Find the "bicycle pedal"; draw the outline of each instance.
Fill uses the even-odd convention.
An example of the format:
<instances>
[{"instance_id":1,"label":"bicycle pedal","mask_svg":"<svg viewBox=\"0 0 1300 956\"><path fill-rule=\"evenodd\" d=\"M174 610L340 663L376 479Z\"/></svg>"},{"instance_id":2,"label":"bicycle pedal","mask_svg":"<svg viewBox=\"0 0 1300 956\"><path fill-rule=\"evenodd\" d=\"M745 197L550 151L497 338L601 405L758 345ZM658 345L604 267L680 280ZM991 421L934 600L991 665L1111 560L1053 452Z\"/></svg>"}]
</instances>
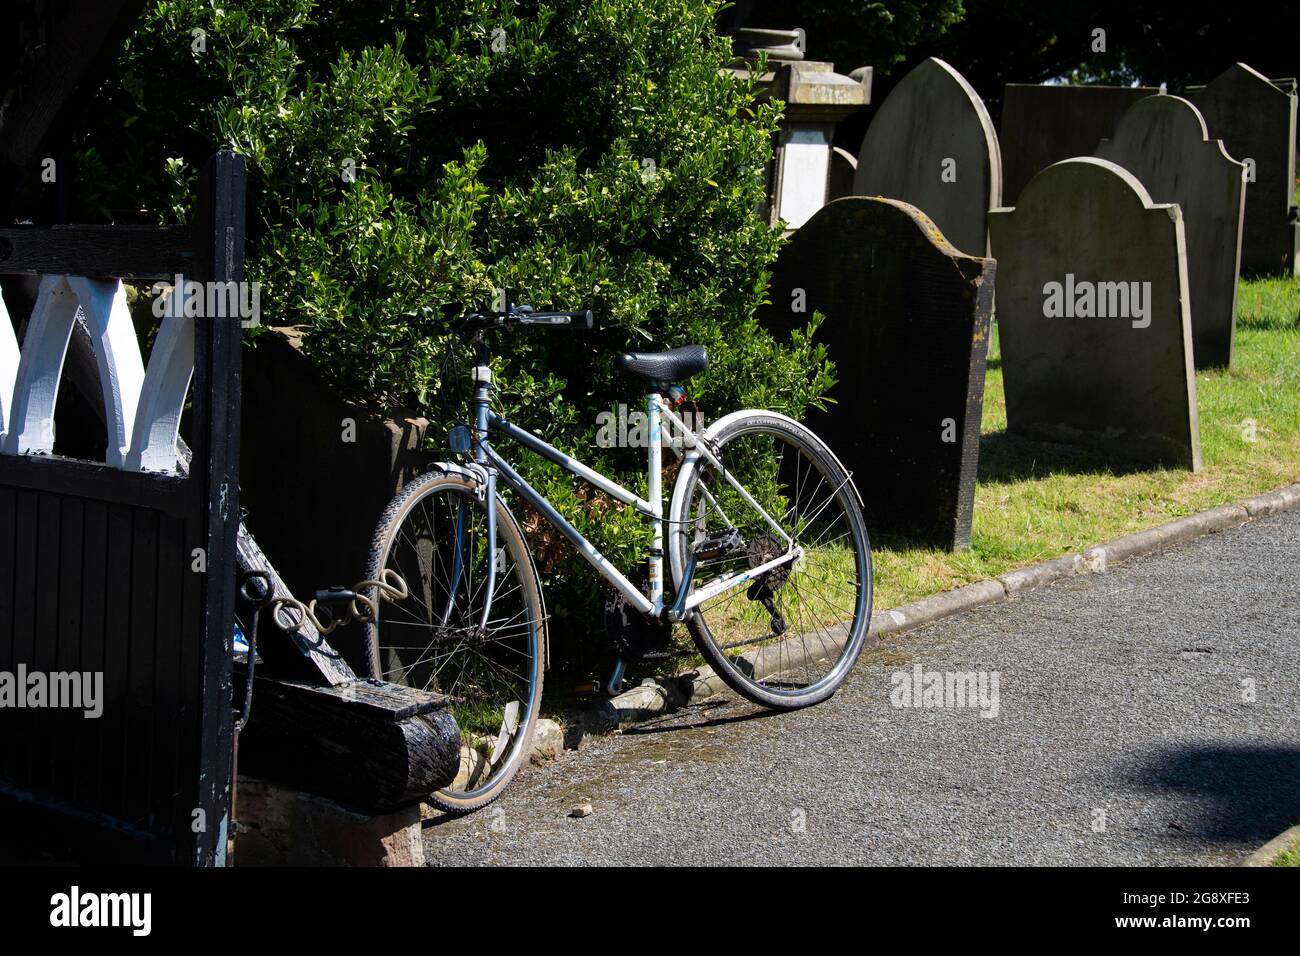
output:
<instances>
[{"instance_id":1,"label":"bicycle pedal","mask_svg":"<svg viewBox=\"0 0 1300 956\"><path fill-rule=\"evenodd\" d=\"M744 550L744 540L734 528L730 528L724 531L709 533L697 539L692 546L692 553L698 559L708 560L724 556L734 552Z\"/></svg>"}]
</instances>

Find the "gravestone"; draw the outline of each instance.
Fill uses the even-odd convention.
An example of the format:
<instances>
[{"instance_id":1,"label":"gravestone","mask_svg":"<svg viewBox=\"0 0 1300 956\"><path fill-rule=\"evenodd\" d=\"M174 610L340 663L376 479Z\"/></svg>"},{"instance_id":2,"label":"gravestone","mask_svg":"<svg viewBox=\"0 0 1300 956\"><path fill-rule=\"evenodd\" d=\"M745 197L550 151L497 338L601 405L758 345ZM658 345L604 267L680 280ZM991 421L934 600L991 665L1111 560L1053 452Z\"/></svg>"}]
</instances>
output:
<instances>
[{"instance_id":1,"label":"gravestone","mask_svg":"<svg viewBox=\"0 0 1300 956\"><path fill-rule=\"evenodd\" d=\"M1220 140L1210 139L1202 116L1188 100L1173 96L1157 94L1132 106L1120 121L1113 139L1101 142L1095 155L1113 162L1135 175L1156 203L1178 203L1184 218L1194 363L1198 369L1230 366L1233 349L1245 190L1245 166L1229 156Z\"/></svg>"},{"instance_id":2,"label":"gravestone","mask_svg":"<svg viewBox=\"0 0 1300 956\"><path fill-rule=\"evenodd\" d=\"M1300 227L1294 219L1293 198L1296 181L1297 96L1285 91L1243 63L1230 67L1206 87L1193 91L1189 98L1203 115L1210 135L1223 141L1228 155L1253 167L1253 180L1247 183L1242 246L1241 269L1244 274L1296 274L1300 269Z\"/></svg>"},{"instance_id":3,"label":"gravestone","mask_svg":"<svg viewBox=\"0 0 1300 956\"><path fill-rule=\"evenodd\" d=\"M803 326L815 310L827 317L818 333L837 368L829 412L809 412L809 426L823 436L851 473L861 494L870 530L952 550L969 545L995 266L992 260L966 256L947 242L934 223L916 208L898 200L849 196L828 204L809 220L777 256L769 288L771 304L759 311L760 322L780 332Z\"/></svg>"},{"instance_id":4,"label":"gravestone","mask_svg":"<svg viewBox=\"0 0 1300 956\"><path fill-rule=\"evenodd\" d=\"M853 182L856 174L857 162L856 157L840 147L834 147L832 151L830 173L828 178L826 202L853 195Z\"/></svg>"},{"instance_id":5,"label":"gravestone","mask_svg":"<svg viewBox=\"0 0 1300 956\"><path fill-rule=\"evenodd\" d=\"M990 213L991 246L998 263L997 314L1009 430L1037 439L1093 446L1118 465L1182 467L1198 471L1201 465L1183 224L1178 205L1154 203L1142 184L1129 172L1106 160L1083 156L1054 164L1034 178L1021 194L1019 206Z\"/></svg>"},{"instance_id":6,"label":"gravestone","mask_svg":"<svg viewBox=\"0 0 1300 956\"><path fill-rule=\"evenodd\" d=\"M949 243L968 254L984 256L987 246L987 211L1002 204L1002 171L997 135L984 104L967 81L956 70L938 58L929 58L910 71L888 96L873 119L860 148L853 188L854 195L892 197L918 207L937 225Z\"/></svg>"},{"instance_id":7,"label":"gravestone","mask_svg":"<svg viewBox=\"0 0 1300 956\"><path fill-rule=\"evenodd\" d=\"M1092 154L1100 140L1111 136L1122 115L1135 103L1161 91L1154 87L1131 87L1006 84L1000 128L1003 162L1003 199L1009 205L1015 205L1022 190L1037 173L1063 159Z\"/></svg>"}]
</instances>

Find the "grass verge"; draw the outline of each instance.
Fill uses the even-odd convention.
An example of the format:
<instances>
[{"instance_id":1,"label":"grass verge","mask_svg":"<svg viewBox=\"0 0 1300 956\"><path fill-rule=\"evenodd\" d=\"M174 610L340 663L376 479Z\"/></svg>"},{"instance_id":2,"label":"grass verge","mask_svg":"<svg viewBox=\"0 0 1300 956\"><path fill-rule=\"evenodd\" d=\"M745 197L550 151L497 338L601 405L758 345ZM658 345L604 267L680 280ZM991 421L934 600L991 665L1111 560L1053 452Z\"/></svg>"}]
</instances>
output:
<instances>
[{"instance_id":1,"label":"grass verge","mask_svg":"<svg viewBox=\"0 0 1300 956\"><path fill-rule=\"evenodd\" d=\"M1272 860L1270 865L1274 867L1300 867L1300 841L1297 841L1292 847L1284 851Z\"/></svg>"},{"instance_id":2,"label":"grass verge","mask_svg":"<svg viewBox=\"0 0 1300 956\"><path fill-rule=\"evenodd\" d=\"M886 541L876 543L876 608L887 608L1057 556L1300 480L1300 277L1243 281L1240 286L1236 352L1231 370L1196 374L1203 463L1202 473L1168 469L1119 473L1093 454L1073 448L1023 439L1007 433L1002 373L995 336L986 380L979 470L970 550L954 553L910 547Z\"/></svg>"}]
</instances>

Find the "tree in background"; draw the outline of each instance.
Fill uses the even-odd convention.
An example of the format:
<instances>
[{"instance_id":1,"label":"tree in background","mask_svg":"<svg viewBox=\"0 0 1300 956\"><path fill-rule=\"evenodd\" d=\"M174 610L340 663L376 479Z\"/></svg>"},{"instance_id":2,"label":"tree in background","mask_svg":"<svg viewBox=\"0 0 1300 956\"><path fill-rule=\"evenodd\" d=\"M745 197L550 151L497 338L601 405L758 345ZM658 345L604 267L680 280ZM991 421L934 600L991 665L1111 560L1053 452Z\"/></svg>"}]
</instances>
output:
<instances>
[{"instance_id":1,"label":"tree in background","mask_svg":"<svg viewBox=\"0 0 1300 956\"><path fill-rule=\"evenodd\" d=\"M1044 3L1039 0L922 0L900 3L865 0L740 0L723 18L728 30L743 26L807 29L809 58L832 61L841 73L868 64L876 69L873 101L879 104L905 72L930 55L946 59L968 79L998 116L1004 84L1058 81L1167 86L1173 92L1211 80L1234 62L1243 61L1270 77L1294 77L1300 71L1300 19L1275 5L1249 0L1238 3L1172 3L1167 0L1098 0L1085 4ZM859 140L865 128L865 114L847 124ZM1105 50L1093 49L1095 29L1105 29Z\"/></svg>"},{"instance_id":2,"label":"tree in background","mask_svg":"<svg viewBox=\"0 0 1300 956\"><path fill-rule=\"evenodd\" d=\"M873 0L794 0L790 3L771 0L741 0L725 18L727 28L742 26L787 29L802 27L808 33L808 59L832 62L838 71L845 73L864 65L873 66L878 73L888 74L895 65L905 60L908 51L919 44L937 41L963 17L963 0L910 0L906 2L877 2Z\"/></svg>"},{"instance_id":3,"label":"tree in background","mask_svg":"<svg viewBox=\"0 0 1300 956\"><path fill-rule=\"evenodd\" d=\"M1045 4L1031 0L964 0L965 16L942 37L920 43L908 52L908 67L930 55L945 58L967 78L988 103L995 116L999 115L1003 89L1006 83L1039 83L1051 80L1128 85L1166 86L1177 93L1189 85L1209 82L1234 62L1243 61L1270 77L1294 77L1300 69L1300 17L1284 15L1276 5L1249 1L1227 4L1170 3L1166 0L1100 0L1087 4ZM1094 31L1105 30L1105 50L1094 50Z\"/></svg>"},{"instance_id":4,"label":"tree in background","mask_svg":"<svg viewBox=\"0 0 1300 956\"><path fill-rule=\"evenodd\" d=\"M460 377L443 382L440 361L449 339L444 315L487 304L495 287L539 308L594 308L602 326L596 333L500 336L499 399L507 415L633 486L644 481L644 450L594 448L598 414L637 395L637 384L614 373L618 351L701 342L711 351L712 367L690 385L706 413L746 406L772 407L798 417L833 381L823 349L806 333L779 343L753 320L781 237L756 217L779 108L754 103L753 88L719 69L730 60L730 41L715 34L713 0L557 0L553 2L357 0L337 8L310 0L158 0L144 14L84 132L80 180L87 219L185 220L197 170L215 147L228 144L249 158L250 183L247 276L261 282L264 324L306 324L304 350L342 396L380 408L401 402L426 412L437 437L457 418ZM640 520L573 492L569 477L538 461L526 462L528 477L614 559L628 567L646 529ZM550 564L554 613L594 605L593 575ZM431 320L412 324L402 313L434 306Z\"/></svg>"}]
</instances>

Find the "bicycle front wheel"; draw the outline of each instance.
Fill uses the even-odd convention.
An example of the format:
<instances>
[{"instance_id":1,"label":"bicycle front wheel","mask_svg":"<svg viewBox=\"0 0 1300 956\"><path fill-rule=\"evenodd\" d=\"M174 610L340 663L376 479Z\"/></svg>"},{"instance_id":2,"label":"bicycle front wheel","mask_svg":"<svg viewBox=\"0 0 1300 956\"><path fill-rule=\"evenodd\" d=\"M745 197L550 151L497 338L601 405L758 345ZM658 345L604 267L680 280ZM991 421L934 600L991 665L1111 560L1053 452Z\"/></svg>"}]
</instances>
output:
<instances>
[{"instance_id":1,"label":"bicycle front wheel","mask_svg":"<svg viewBox=\"0 0 1300 956\"><path fill-rule=\"evenodd\" d=\"M496 799L528 755L541 697L544 665L545 623L540 586L524 536L504 503L496 500L497 547L491 555L487 533L487 503L479 497L477 485L461 476L432 473L407 486L386 508L373 541L368 578L379 581L385 570L397 573L407 583L407 598L381 604L378 622L366 625L371 677L447 695L462 737L460 774L452 785L430 796L430 803L452 813L468 813ZM484 619L488 575L492 562L497 566L491 608Z\"/></svg>"},{"instance_id":2,"label":"bicycle front wheel","mask_svg":"<svg viewBox=\"0 0 1300 956\"><path fill-rule=\"evenodd\" d=\"M707 432L707 444L723 467L719 468L702 456L689 456L677 478L671 511L669 558L678 589L693 555L696 565L689 595L742 576L745 583L704 600L685 620L701 653L730 687L749 699L771 708L792 709L824 701L844 681L861 653L870 624L873 581L871 554L864 519L848 473L825 445L807 428L781 414L747 410L720 420ZM754 575L755 570L798 550L802 557Z\"/></svg>"}]
</instances>

